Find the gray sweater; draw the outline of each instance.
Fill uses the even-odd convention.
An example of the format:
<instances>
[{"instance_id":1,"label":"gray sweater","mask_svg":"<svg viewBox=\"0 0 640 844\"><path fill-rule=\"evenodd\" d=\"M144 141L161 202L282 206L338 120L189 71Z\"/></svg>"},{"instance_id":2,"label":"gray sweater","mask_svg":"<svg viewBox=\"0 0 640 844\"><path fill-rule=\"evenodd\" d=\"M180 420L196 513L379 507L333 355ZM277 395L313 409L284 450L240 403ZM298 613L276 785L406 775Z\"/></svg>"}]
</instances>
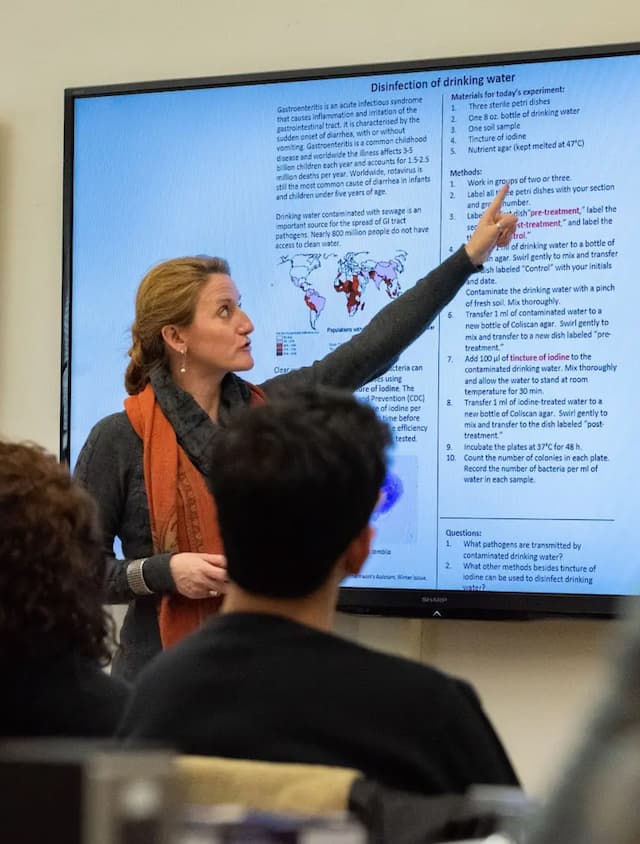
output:
<instances>
[{"instance_id":1,"label":"gray sweater","mask_svg":"<svg viewBox=\"0 0 640 844\"><path fill-rule=\"evenodd\" d=\"M120 646L113 663L113 673L131 682L141 669L161 648L157 619L158 596L176 591L169 567L170 553L154 554L143 472L142 445L124 411L105 417L93 427L79 456L74 474L97 499L102 522L104 549L107 560L107 599L109 603L125 603L129 605L122 628ZM297 388L322 385L355 390L386 372L410 344L424 332L475 269L462 247L442 264L379 312L362 331L319 361L269 380L260 385L269 398ZM214 423L189 394L179 388L165 371L157 371L152 378L156 399L175 430L178 441L196 467L204 474L207 470L206 457L213 437L229 423L235 411L249 402L249 391L245 381L231 373L226 376L222 384L218 423ZM128 586L125 569L131 560L145 557L144 579L154 595L137 597ZM115 558L113 545L116 536L120 541L125 559Z\"/></svg>"}]
</instances>

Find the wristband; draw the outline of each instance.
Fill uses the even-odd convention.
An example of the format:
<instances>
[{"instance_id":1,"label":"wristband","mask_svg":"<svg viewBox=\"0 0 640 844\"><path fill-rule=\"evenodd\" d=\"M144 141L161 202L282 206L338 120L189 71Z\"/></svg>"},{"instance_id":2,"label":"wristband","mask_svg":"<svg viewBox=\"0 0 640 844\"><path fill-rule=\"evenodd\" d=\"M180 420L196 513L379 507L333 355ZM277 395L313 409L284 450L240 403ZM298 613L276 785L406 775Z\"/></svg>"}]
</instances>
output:
<instances>
[{"instance_id":1,"label":"wristband","mask_svg":"<svg viewBox=\"0 0 640 844\"><path fill-rule=\"evenodd\" d=\"M129 587L135 595L141 596L153 594L153 592L147 585L144 579L143 572L143 566L147 559L146 557L141 559L137 559L128 564L126 571L126 577Z\"/></svg>"}]
</instances>

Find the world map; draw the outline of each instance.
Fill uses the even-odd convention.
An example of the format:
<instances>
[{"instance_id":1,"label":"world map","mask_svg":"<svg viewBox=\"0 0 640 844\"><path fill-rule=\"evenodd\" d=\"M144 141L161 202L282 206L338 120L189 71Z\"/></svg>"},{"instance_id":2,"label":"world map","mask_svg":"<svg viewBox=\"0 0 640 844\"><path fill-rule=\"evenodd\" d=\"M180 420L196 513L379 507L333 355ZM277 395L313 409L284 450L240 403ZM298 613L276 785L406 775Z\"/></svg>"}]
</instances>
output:
<instances>
[{"instance_id":1,"label":"world map","mask_svg":"<svg viewBox=\"0 0 640 844\"><path fill-rule=\"evenodd\" d=\"M396 473L389 471L385 477L380 493L380 497L372 514L372 519L375 520L379 517L389 512L403 495L404 489L401 478Z\"/></svg>"},{"instance_id":2,"label":"world map","mask_svg":"<svg viewBox=\"0 0 640 844\"><path fill-rule=\"evenodd\" d=\"M344 302L348 316L353 317L365 308L366 302L365 294L368 286L372 281L377 291L383 291L390 300L396 298L402 293L399 276L403 273L407 255L406 251L398 250L393 258L373 259L368 251L356 252L348 252L341 256L331 253L301 253L281 256L280 265L287 264L290 282L302 292L304 303L308 311L309 322L312 329L317 330L317 322L325 308L330 290L328 281L324 283L329 290L324 290L326 296L320 292L315 278L324 276L316 271L326 268L327 264L335 262L333 273L333 293L344 294Z\"/></svg>"}]
</instances>

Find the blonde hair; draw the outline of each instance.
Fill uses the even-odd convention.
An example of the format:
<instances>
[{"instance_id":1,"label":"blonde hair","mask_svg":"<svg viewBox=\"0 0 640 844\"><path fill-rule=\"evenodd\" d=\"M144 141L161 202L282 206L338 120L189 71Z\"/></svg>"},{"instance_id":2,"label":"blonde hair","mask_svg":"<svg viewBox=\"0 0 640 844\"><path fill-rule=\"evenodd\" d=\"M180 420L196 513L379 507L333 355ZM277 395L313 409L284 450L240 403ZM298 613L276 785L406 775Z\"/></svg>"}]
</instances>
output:
<instances>
[{"instance_id":1,"label":"blonde hair","mask_svg":"<svg viewBox=\"0 0 640 844\"><path fill-rule=\"evenodd\" d=\"M132 344L128 352L130 359L125 375L125 387L130 396L141 392L149 381L152 371L167 364L167 354L161 332L164 326L172 324L180 326L189 325L193 319L198 298L201 290L211 274L230 274L230 269L227 261L221 258L204 256L179 258L166 261L154 267L145 275L137 291L135 306L135 319L131 328Z\"/></svg>"}]
</instances>

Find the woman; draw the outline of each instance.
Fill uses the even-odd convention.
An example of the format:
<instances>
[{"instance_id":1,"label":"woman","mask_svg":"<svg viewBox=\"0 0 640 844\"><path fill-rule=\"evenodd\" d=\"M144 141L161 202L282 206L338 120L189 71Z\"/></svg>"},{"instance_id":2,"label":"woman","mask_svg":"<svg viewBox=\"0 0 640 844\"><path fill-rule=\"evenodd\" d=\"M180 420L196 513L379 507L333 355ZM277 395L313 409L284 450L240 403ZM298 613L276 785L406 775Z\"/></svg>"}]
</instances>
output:
<instances>
[{"instance_id":1,"label":"woman","mask_svg":"<svg viewBox=\"0 0 640 844\"><path fill-rule=\"evenodd\" d=\"M122 683L109 677L100 667L109 661L113 626L103 610L104 562L95 503L55 458L36 446L0 442L0 643L0 669L4 683L0 703L0 736L100 737L113 735L129 692Z\"/></svg>"},{"instance_id":2,"label":"woman","mask_svg":"<svg viewBox=\"0 0 640 844\"><path fill-rule=\"evenodd\" d=\"M254 386L231 373L250 370L253 365L250 338L254 325L240 307L240 298L225 261L218 258L187 258L168 261L152 269L143 280L137 294L129 364L124 381L129 395L123 412L105 418L93 428L78 459L76 473L98 501L103 522L105 550L108 556L108 600L129 605L113 670L130 680L159 649L178 640L219 607L225 590L226 572L213 501L204 481L211 438L227 425L235 409L248 403L260 404L276 393L300 387L321 384L355 390L384 373L425 329L471 274L482 265L496 245L507 246L515 232L516 218L501 211L508 188L506 184L483 214L468 243L424 279L386 307L361 332L318 362ZM113 538L121 539L125 560L113 557Z\"/></svg>"}]
</instances>

